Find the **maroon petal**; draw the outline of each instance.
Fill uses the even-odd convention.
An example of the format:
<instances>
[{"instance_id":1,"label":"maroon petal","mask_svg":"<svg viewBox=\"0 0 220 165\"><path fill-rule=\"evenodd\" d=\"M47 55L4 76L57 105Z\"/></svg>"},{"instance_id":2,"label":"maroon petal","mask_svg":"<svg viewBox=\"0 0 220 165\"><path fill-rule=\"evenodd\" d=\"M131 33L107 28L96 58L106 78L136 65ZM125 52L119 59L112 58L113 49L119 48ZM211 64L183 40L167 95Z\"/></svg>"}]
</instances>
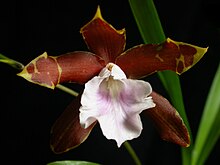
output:
<instances>
[{"instance_id":1,"label":"maroon petal","mask_svg":"<svg viewBox=\"0 0 220 165\"><path fill-rule=\"evenodd\" d=\"M90 79L99 73L104 66L105 68L105 64L104 61L97 56L92 53L88 52L81 51L77 51L77 52L70 53L60 56L59 55L56 59L59 66L62 69L61 74L60 83L63 82L70 82L85 83Z\"/></svg>"},{"instance_id":2,"label":"maroon petal","mask_svg":"<svg viewBox=\"0 0 220 165\"><path fill-rule=\"evenodd\" d=\"M54 89L55 86L60 83L65 82L71 82L84 83L99 73L104 66L104 61L102 60L97 56L92 53L83 51L78 51L74 52L55 57L51 56L48 56L46 52L33 60L26 66L25 66L24 70L20 73L18 75L23 77L27 80L34 83Z\"/></svg>"},{"instance_id":3,"label":"maroon petal","mask_svg":"<svg viewBox=\"0 0 220 165\"><path fill-rule=\"evenodd\" d=\"M80 95L69 105L63 113L54 124L51 131L51 138L50 142L53 152L57 153L61 153L66 152L76 147L86 140L90 133L96 123L93 123L89 128L85 129L81 127L79 120L79 109L81 105L80 103L81 95Z\"/></svg>"},{"instance_id":4,"label":"maroon petal","mask_svg":"<svg viewBox=\"0 0 220 165\"><path fill-rule=\"evenodd\" d=\"M120 30L117 30L103 19L101 15L100 8L98 7L97 11L94 17L91 21L81 28L81 32L85 41L86 42L89 49L94 53L101 57L105 60L106 64L110 62L115 62L116 57L120 55L124 50L125 46L125 31L124 29Z\"/></svg>"},{"instance_id":5,"label":"maroon petal","mask_svg":"<svg viewBox=\"0 0 220 165\"><path fill-rule=\"evenodd\" d=\"M154 92L153 91L151 95L153 99L153 100L156 105L155 107L147 110L143 111L146 116L152 120L156 127L162 139L168 141L172 142L184 147L188 147L190 144L190 139L188 131L182 119L179 114L171 104L165 98L158 94Z\"/></svg>"},{"instance_id":6,"label":"maroon petal","mask_svg":"<svg viewBox=\"0 0 220 165\"><path fill-rule=\"evenodd\" d=\"M203 48L192 45L185 43L172 41L172 40L168 38L167 41L161 44L152 44L140 45L132 48L128 50L116 59L116 64L126 73L129 78L140 78L153 73L157 71L167 70L171 70L179 74L183 73L189 69L201 59L206 52L208 48Z\"/></svg>"}]
</instances>

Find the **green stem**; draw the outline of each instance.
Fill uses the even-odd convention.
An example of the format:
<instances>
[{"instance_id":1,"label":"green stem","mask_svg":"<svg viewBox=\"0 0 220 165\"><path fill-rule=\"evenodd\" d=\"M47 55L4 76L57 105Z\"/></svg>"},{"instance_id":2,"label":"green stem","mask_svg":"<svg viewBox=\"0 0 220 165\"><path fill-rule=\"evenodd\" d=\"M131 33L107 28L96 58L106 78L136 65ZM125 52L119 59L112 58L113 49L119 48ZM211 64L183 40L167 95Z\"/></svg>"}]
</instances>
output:
<instances>
[{"instance_id":1,"label":"green stem","mask_svg":"<svg viewBox=\"0 0 220 165\"><path fill-rule=\"evenodd\" d=\"M11 66L16 69L21 70L24 68L24 65L21 63L17 61L11 59L1 54L0 55L0 62L5 63Z\"/></svg>"},{"instance_id":2,"label":"green stem","mask_svg":"<svg viewBox=\"0 0 220 165\"><path fill-rule=\"evenodd\" d=\"M75 91L67 87L60 84L59 84L55 87L73 96L77 97L79 94Z\"/></svg>"},{"instance_id":3,"label":"green stem","mask_svg":"<svg viewBox=\"0 0 220 165\"><path fill-rule=\"evenodd\" d=\"M130 143L126 141L126 142L123 143L124 146L134 161L136 165L141 165L141 161L140 160L136 154L134 150L130 144Z\"/></svg>"}]
</instances>

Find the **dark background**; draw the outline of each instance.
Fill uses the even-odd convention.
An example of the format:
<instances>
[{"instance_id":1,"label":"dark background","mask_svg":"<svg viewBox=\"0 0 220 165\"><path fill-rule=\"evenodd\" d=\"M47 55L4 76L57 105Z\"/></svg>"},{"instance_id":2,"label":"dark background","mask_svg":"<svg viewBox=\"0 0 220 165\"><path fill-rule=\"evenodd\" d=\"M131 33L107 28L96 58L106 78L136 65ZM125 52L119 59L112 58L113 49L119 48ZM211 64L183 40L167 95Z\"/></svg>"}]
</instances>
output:
<instances>
[{"instance_id":1,"label":"dark background","mask_svg":"<svg viewBox=\"0 0 220 165\"><path fill-rule=\"evenodd\" d=\"M115 142L106 140L100 131L99 126L96 126L86 141L79 147L67 153L59 155L53 154L49 147L50 129L53 123L71 101L73 97L57 89L52 90L32 84L21 78L16 76L17 71L10 67L4 64L0 64L0 91L1 97L0 102L1 124L1 161L7 164L42 165L52 161L63 160L83 160L92 161L108 165L117 164L124 164L129 165L133 163L126 150L122 147L118 149ZM91 0L83 0L79 1L69 0L60 1L56 0L32 1L7 1L0 1L0 52L5 55L26 64L45 51L50 55L57 55L76 50L88 50L78 30L94 16L97 6L100 5L103 17L117 29L121 29L126 27L127 41L127 48L140 44L142 41L130 9L128 2L124 0L99 1ZM187 114L195 137L202 111L211 82L220 60L220 12L219 14L220 5L218 0L187 0L183 1L171 0L155 0L155 2L166 36L178 41L182 41L205 47L209 46L209 51L199 63L189 71L185 73L181 76L181 80ZM150 164L154 165L165 164L174 165L181 164L180 149L177 145L165 142L161 140L152 125L146 118L143 118L144 129L140 137L131 141L132 146L134 147L144 164ZM207 161L207 165L212 165L219 164L220 159L219 154L220 144L218 142ZM146 79L151 82L154 89L165 96L167 96L161 84L156 75L152 75ZM72 88L78 91L83 88L72 84Z\"/></svg>"}]
</instances>

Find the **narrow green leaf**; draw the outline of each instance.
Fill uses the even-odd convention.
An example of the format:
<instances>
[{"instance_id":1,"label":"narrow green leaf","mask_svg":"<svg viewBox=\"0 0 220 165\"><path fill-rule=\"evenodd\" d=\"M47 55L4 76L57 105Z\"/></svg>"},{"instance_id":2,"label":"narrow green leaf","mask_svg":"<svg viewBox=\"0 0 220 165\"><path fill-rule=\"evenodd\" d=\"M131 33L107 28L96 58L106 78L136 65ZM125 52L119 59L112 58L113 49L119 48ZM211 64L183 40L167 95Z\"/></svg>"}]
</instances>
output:
<instances>
[{"instance_id":1,"label":"narrow green leaf","mask_svg":"<svg viewBox=\"0 0 220 165\"><path fill-rule=\"evenodd\" d=\"M153 0L129 0L130 6L131 8L140 32L143 39L145 43L161 43L165 41L166 39L162 26L160 22L159 17L156 10Z\"/></svg>"},{"instance_id":2,"label":"narrow green leaf","mask_svg":"<svg viewBox=\"0 0 220 165\"><path fill-rule=\"evenodd\" d=\"M85 161L77 161L65 160L63 161L57 161L46 164L49 165L101 165L99 164Z\"/></svg>"},{"instance_id":3,"label":"narrow green leaf","mask_svg":"<svg viewBox=\"0 0 220 165\"><path fill-rule=\"evenodd\" d=\"M1 54L0 55L0 62L5 63L11 66L16 69L21 70L24 68L24 65L21 63L17 61L11 59Z\"/></svg>"},{"instance_id":4,"label":"narrow green leaf","mask_svg":"<svg viewBox=\"0 0 220 165\"><path fill-rule=\"evenodd\" d=\"M166 90L169 94L171 101L174 107L177 108L177 109L185 123L188 129L191 139L191 145L187 148L181 148L182 154L182 164L185 165L189 165L191 161L191 156L193 147L192 136L189 123L187 117L185 110L182 94L180 82L179 78L174 72L168 71L162 71L164 72L159 72L158 74Z\"/></svg>"},{"instance_id":5,"label":"narrow green leaf","mask_svg":"<svg viewBox=\"0 0 220 165\"><path fill-rule=\"evenodd\" d=\"M210 89L204 109L202 117L200 123L198 131L195 142L195 146L193 152L192 161L192 165L200 165L204 164L215 144L219 138L220 136L220 127L219 129L220 123L220 65L219 63L218 69L215 75L212 85Z\"/></svg>"},{"instance_id":6,"label":"narrow green leaf","mask_svg":"<svg viewBox=\"0 0 220 165\"><path fill-rule=\"evenodd\" d=\"M158 16L153 0L129 0L130 5L134 16L136 20L139 30L145 43L160 43L165 41L166 39L165 35ZM179 77L173 72L169 71L166 71L158 73L159 77L161 80L171 99L171 101L175 108L176 108L183 119L189 131L192 140L192 137L189 125L185 111L184 105ZM191 139L191 146L188 148L182 148L183 165L189 165L191 159L192 141Z\"/></svg>"}]
</instances>

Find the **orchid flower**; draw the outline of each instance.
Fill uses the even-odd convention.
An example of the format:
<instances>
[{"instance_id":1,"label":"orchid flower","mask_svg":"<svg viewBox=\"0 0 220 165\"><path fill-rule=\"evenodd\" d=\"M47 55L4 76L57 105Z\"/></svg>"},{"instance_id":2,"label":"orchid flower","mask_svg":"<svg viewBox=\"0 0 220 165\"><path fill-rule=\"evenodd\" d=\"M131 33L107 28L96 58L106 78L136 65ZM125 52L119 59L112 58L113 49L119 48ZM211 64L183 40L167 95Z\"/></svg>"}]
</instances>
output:
<instances>
[{"instance_id":1,"label":"orchid flower","mask_svg":"<svg viewBox=\"0 0 220 165\"><path fill-rule=\"evenodd\" d=\"M91 52L83 51L77 51L58 56L48 56L46 52L39 56L29 63L19 75L33 83L54 89L58 84L66 82L73 82L81 84L85 84L85 89L66 109L53 126L51 132L51 144L52 150L56 153L60 153L65 152L79 145L86 139L96 123L99 123L103 133L108 139L114 139L119 147L123 142L140 136L142 128L140 113L142 112L154 122L162 139L176 143L187 148L190 144L190 138L186 127L180 116L173 106L168 101L160 95L153 91L149 83L139 79L158 71L167 70L171 70L179 74L185 72L200 60L208 49L181 42L174 41L168 38L164 43L152 44L141 44L125 51L126 36L125 35L125 29L117 30L102 18L99 6L93 19L88 23L82 27L80 31L88 47Z\"/></svg>"}]
</instances>

